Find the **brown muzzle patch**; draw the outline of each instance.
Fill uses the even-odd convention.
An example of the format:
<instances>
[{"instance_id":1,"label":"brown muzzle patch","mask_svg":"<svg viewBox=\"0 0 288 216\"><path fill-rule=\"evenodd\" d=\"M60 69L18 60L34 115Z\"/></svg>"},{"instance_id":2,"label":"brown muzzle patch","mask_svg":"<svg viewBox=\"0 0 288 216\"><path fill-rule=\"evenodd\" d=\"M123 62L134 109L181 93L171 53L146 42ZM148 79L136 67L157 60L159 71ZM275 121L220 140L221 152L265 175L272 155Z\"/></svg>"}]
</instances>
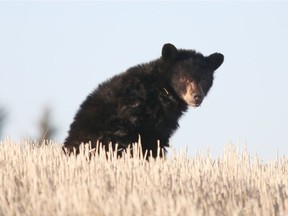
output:
<instances>
[{"instance_id":1,"label":"brown muzzle patch","mask_svg":"<svg viewBox=\"0 0 288 216\"><path fill-rule=\"evenodd\" d=\"M201 105L202 101L203 101L204 95L201 85L194 82L186 82L186 91L183 93L182 98L189 106L197 107Z\"/></svg>"}]
</instances>

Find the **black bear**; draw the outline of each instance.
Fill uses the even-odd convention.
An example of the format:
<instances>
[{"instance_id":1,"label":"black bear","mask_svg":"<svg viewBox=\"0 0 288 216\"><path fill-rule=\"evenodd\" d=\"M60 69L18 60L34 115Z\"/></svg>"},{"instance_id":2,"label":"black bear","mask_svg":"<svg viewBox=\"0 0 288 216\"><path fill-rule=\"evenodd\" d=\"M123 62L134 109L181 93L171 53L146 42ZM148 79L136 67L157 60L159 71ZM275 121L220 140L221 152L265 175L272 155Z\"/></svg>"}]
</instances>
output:
<instances>
[{"instance_id":1,"label":"black bear","mask_svg":"<svg viewBox=\"0 0 288 216\"><path fill-rule=\"evenodd\" d=\"M148 152L148 156L156 157L157 153L158 145L164 149L169 146L169 139L173 133L178 127L178 120L188 108L188 106L199 107L213 84L213 77L214 71L224 62L224 56L218 52L205 57L201 53L191 50L177 49L173 44L165 44L162 49L162 56L158 59L154 60L149 63L137 65L99 85L97 89L92 92L81 105L70 127L69 134L64 143L63 150L69 154L75 150L78 154L80 144L90 142L92 148L95 148L98 140L107 149L110 144L114 149L116 144L118 145L119 154L131 144L137 142L140 136L143 154Z\"/></svg>"}]
</instances>

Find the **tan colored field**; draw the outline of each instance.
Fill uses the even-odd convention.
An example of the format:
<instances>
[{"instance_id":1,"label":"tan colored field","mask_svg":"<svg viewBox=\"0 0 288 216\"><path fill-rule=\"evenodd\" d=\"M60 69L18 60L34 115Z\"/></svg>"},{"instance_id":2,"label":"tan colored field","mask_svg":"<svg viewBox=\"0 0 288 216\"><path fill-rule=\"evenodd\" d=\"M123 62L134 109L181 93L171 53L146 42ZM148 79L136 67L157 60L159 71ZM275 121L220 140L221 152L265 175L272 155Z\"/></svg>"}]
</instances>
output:
<instances>
[{"instance_id":1,"label":"tan colored field","mask_svg":"<svg viewBox=\"0 0 288 216\"><path fill-rule=\"evenodd\" d=\"M200 155L196 157L187 159L186 154L179 154L170 159L159 159L148 162L142 159L125 157L117 160L113 157L107 160L104 155L86 160L84 153L77 157L67 157L63 155L60 146L52 143L46 146L33 148L30 141L18 143L5 141L0 144L0 215L98 215L124 216L137 215L157 215L161 216L176 215L225 215L229 216L238 215L259 215L263 216L280 215L288 215L288 157L263 164L259 158L250 156L246 153L237 153L232 146L228 146L221 157L213 159L207 155Z\"/></svg>"}]
</instances>

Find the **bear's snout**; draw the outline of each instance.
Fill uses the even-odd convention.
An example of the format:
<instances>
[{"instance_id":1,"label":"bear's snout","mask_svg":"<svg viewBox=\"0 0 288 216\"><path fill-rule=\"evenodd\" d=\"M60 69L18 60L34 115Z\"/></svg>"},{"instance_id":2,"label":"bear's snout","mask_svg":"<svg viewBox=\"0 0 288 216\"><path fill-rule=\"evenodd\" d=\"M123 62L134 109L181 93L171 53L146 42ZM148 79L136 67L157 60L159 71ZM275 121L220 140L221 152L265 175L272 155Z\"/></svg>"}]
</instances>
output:
<instances>
[{"instance_id":1,"label":"bear's snout","mask_svg":"<svg viewBox=\"0 0 288 216\"><path fill-rule=\"evenodd\" d=\"M182 96L182 97L184 100L189 106L196 107L200 106L204 98L204 93L200 84L196 84L195 82L192 82L187 85L186 90Z\"/></svg>"},{"instance_id":2,"label":"bear's snout","mask_svg":"<svg viewBox=\"0 0 288 216\"><path fill-rule=\"evenodd\" d=\"M193 95L192 96L195 106L197 107L202 103L204 96L204 95L200 93L202 92L197 92L199 93L196 93Z\"/></svg>"}]
</instances>

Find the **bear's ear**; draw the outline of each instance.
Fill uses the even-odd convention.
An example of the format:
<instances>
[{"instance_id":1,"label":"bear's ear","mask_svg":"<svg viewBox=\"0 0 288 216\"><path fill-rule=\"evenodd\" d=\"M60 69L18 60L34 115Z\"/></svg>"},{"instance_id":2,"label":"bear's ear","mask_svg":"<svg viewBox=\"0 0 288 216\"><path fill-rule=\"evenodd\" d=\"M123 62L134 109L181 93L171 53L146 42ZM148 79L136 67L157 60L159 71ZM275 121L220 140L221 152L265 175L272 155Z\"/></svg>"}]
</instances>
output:
<instances>
[{"instance_id":1,"label":"bear's ear","mask_svg":"<svg viewBox=\"0 0 288 216\"><path fill-rule=\"evenodd\" d=\"M213 69L214 70L218 69L220 67L224 60L224 55L220 53L215 53L213 54L212 54L207 57L206 56L208 63L209 67Z\"/></svg>"},{"instance_id":2,"label":"bear's ear","mask_svg":"<svg viewBox=\"0 0 288 216\"><path fill-rule=\"evenodd\" d=\"M177 48L172 44L169 43L165 44L164 43L162 50L162 56L164 59L171 60L176 58L178 52Z\"/></svg>"}]
</instances>

